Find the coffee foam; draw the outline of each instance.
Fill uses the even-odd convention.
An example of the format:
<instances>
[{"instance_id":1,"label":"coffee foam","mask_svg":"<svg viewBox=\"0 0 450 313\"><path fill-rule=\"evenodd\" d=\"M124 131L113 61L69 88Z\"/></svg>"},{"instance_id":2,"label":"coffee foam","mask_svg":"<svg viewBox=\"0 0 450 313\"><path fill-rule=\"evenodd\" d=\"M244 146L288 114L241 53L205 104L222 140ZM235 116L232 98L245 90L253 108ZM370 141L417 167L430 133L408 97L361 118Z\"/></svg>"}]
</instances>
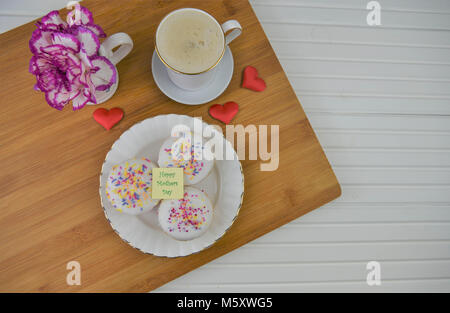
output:
<instances>
[{"instance_id":1,"label":"coffee foam","mask_svg":"<svg viewBox=\"0 0 450 313\"><path fill-rule=\"evenodd\" d=\"M171 14L163 21L159 28L157 35L156 42L159 54L169 66L178 71L191 74L203 72L214 66L223 54L224 48L224 36L222 30L215 20L203 13L195 10L182 10Z\"/></svg>"}]
</instances>

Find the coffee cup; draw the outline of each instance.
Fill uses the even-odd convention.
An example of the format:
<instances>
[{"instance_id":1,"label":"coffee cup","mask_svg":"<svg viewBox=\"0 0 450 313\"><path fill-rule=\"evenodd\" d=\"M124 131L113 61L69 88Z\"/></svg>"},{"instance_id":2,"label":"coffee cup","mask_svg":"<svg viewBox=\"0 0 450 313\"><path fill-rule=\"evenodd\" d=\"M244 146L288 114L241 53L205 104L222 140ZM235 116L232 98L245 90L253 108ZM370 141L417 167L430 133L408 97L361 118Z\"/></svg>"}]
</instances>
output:
<instances>
[{"instance_id":1,"label":"coffee cup","mask_svg":"<svg viewBox=\"0 0 450 313\"><path fill-rule=\"evenodd\" d=\"M168 76L175 85L187 91L195 91L206 87L213 81L217 71L217 66L221 61L225 53L227 46L242 33L242 27L237 20L230 20L221 24L212 16L208 13L199 9L191 8L183 8L172 12L165 16L160 23L156 32L155 47L156 52L159 58L164 64L168 72Z\"/></svg>"},{"instance_id":2,"label":"coffee cup","mask_svg":"<svg viewBox=\"0 0 450 313\"><path fill-rule=\"evenodd\" d=\"M133 42L129 35L125 33L116 33L106 38L100 46L99 51L99 55L105 57L110 60L113 65L115 66L124 58L130 53L133 47ZM119 75L116 67L117 78L116 76L116 83L107 90L101 91L96 91L95 95L97 102L96 104L101 104L108 100L113 96L117 89L119 80ZM93 103L89 103L90 105L94 105Z\"/></svg>"}]
</instances>

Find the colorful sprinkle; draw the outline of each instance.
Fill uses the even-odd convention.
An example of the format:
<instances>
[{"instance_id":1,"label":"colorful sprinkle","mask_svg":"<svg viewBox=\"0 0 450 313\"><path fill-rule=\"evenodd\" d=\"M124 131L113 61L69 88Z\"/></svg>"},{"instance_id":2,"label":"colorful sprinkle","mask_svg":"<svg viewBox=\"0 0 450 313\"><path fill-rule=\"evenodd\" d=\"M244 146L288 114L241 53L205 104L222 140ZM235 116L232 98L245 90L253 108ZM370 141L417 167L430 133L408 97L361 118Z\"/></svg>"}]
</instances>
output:
<instances>
[{"instance_id":1,"label":"colorful sprinkle","mask_svg":"<svg viewBox=\"0 0 450 313\"><path fill-rule=\"evenodd\" d=\"M120 212L128 212L129 211L136 212L136 209L141 212L147 208L151 208L159 202L152 199L151 196L152 172L151 170L154 166L150 160L146 158L139 159L141 160L133 159L118 165L113 166L106 185L106 193L107 197L115 209Z\"/></svg>"},{"instance_id":2,"label":"colorful sprinkle","mask_svg":"<svg viewBox=\"0 0 450 313\"><path fill-rule=\"evenodd\" d=\"M196 143L192 144L190 137L193 137L188 135L185 140L181 142L179 152L174 154L171 148L163 149L169 155L171 162L165 162L164 166L169 167L175 167L184 169L184 174L189 177L190 180L193 180L195 176L199 175L204 168L205 164L202 160L197 160L201 158L196 156L195 152L198 150L203 154L204 147L200 143ZM187 159L183 158L184 154L189 154L191 158Z\"/></svg>"},{"instance_id":3,"label":"colorful sprinkle","mask_svg":"<svg viewBox=\"0 0 450 313\"><path fill-rule=\"evenodd\" d=\"M205 199L202 199L202 204L199 206L195 206L190 198L198 198L198 195L185 192L183 199L176 201L172 201L177 205L171 207L168 219L169 226L168 231L171 232L177 231L180 232L187 232L194 231L202 229L206 220L205 215L209 214L210 210L206 204Z\"/></svg>"}]
</instances>

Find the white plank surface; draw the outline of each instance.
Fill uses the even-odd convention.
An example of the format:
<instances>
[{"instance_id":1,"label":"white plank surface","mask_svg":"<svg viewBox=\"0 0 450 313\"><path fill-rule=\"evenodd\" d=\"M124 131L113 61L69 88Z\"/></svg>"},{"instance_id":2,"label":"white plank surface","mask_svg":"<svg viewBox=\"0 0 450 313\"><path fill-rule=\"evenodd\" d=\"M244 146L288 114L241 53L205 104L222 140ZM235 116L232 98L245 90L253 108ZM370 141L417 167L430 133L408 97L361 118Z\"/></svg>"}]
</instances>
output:
<instances>
[{"instance_id":1,"label":"white plank surface","mask_svg":"<svg viewBox=\"0 0 450 313\"><path fill-rule=\"evenodd\" d=\"M260 291L311 292L450 291L450 0L399 0L379 1L382 7L382 26L366 25L366 0L251 0L252 4L310 120L343 187L343 197L247 245L160 288L157 292L245 292ZM55 0L0 1L0 33L42 15L49 10L63 7L67 1ZM373 260L381 262L382 286L370 287L366 284L366 263Z\"/></svg>"}]
</instances>

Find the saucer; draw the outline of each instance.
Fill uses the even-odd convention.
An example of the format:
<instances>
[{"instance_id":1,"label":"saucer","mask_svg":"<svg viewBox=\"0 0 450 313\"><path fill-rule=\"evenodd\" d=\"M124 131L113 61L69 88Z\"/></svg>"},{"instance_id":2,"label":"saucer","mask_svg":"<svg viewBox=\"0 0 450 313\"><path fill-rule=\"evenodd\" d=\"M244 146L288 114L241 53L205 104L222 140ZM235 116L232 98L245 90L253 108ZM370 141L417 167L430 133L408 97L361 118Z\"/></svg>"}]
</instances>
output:
<instances>
[{"instance_id":1,"label":"saucer","mask_svg":"<svg viewBox=\"0 0 450 313\"><path fill-rule=\"evenodd\" d=\"M160 90L167 96L173 100L180 103L190 105L200 105L212 101L221 95L227 88L232 78L234 69L234 60L230 49L227 47L224 55L217 67L217 72L213 81L208 86L196 91L188 91L180 88L173 83L170 79L166 67L159 58L155 50L154 52L152 62L152 73L155 81Z\"/></svg>"}]
</instances>

